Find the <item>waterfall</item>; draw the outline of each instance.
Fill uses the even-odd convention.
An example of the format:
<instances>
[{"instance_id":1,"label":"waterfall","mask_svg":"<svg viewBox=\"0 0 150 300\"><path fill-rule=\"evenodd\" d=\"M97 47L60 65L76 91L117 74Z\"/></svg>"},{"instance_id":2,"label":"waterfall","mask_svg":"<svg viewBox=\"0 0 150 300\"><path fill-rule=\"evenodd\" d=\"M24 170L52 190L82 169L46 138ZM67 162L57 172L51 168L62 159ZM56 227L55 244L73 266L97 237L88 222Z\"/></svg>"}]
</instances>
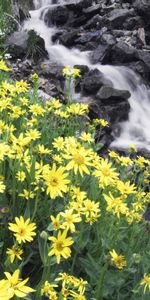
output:
<instances>
[{"instance_id":1,"label":"waterfall","mask_svg":"<svg viewBox=\"0 0 150 300\"><path fill-rule=\"evenodd\" d=\"M94 64L96 65L91 64L88 52L82 52L77 49L69 49L62 45L53 43L52 40L53 33L57 31L57 28L48 28L44 22L44 13L41 18L41 12L43 8L47 9L51 9L55 6L61 3L66 3L65 0L34 0L34 4L36 9L35 11L31 11L31 17L24 25L24 29L34 29L45 41L45 45L51 59L64 65L68 65L73 66L77 64L86 65L91 69L97 68L103 73L106 78L111 80L115 89L126 90L130 91L131 95L129 101L131 108L128 121L120 123L121 128L121 132L120 136L115 138L115 140L111 146L125 148L132 144L133 144L139 148L144 148L150 151L150 100L150 92L145 85L141 84L138 76L131 70L125 67L117 67L106 65Z\"/></svg>"}]
</instances>

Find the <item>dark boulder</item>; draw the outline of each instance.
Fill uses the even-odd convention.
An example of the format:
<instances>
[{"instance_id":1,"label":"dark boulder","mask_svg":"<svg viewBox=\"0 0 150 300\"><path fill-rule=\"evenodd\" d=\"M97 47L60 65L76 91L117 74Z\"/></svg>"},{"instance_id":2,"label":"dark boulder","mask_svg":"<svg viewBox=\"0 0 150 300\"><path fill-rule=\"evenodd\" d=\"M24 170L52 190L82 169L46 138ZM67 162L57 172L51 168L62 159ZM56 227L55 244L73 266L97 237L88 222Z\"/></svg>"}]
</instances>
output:
<instances>
[{"instance_id":1,"label":"dark boulder","mask_svg":"<svg viewBox=\"0 0 150 300\"><path fill-rule=\"evenodd\" d=\"M70 3L66 4L66 7L70 10L76 13L80 13L79 12L81 13L82 10L91 6L92 6L93 0L85 0L87 1L83 0L75 0L77 1L72 1L72 3Z\"/></svg>"},{"instance_id":2,"label":"dark boulder","mask_svg":"<svg viewBox=\"0 0 150 300\"><path fill-rule=\"evenodd\" d=\"M92 17L96 14L98 14L96 13L100 14L100 12L102 5L100 4L95 5L93 7L93 5L87 8L85 8L84 7L83 12L86 16L91 18Z\"/></svg>"},{"instance_id":3,"label":"dark boulder","mask_svg":"<svg viewBox=\"0 0 150 300\"><path fill-rule=\"evenodd\" d=\"M137 50L133 47L130 46L124 42L118 42L117 44L112 47L111 54L111 61L109 61L113 64L118 64L125 63L138 60L137 59Z\"/></svg>"},{"instance_id":4,"label":"dark boulder","mask_svg":"<svg viewBox=\"0 0 150 300\"><path fill-rule=\"evenodd\" d=\"M120 102L126 102L129 98L131 95L129 91L125 90L119 90L109 86L102 86L96 95L96 97L101 103L105 105L109 105L118 104Z\"/></svg>"},{"instance_id":5,"label":"dark boulder","mask_svg":"<svg viewBox=\"0 0 150 300\"><path fill-rule=\"evenodd\" d=\"M67 8L64 6L58 6L51 8L49 10L48 9L44 16L44 20L47 25L48 27L49 25L49 27L53 25L60 26L65 25L68 20L69 16L69 12Z\"/></svg>"},{"instance_id":6,"label":"dark boulder","mask_svg":"<svg viewBox=\"0 0 150 300\"><path fill-rule=\"evenodd\" d=\"M109 86L102 86L96 95L96 99L97 103L101 108L105 109L107 119L108 119L111 124L112 124L127 120L130 109L130 105L128 101L128 100L131 95L129 91L123 90L119 90Z\"/></svg>"},{"instance_id":7,"label":"dark boulder","mask_svg":"<svg viewBox=\"0 0 150 300\"><path fill-rule=\"evenodd\" d=\"M133 30L138 29L138 28L143 26L143 22L140 16L134 16L136 17L131 17L126 20L123 24L123 29L128 30Z\"/></svg>"},{"instance_id":8,"label":"dark boulder","mask_svg":"<svg viewBox=\"0 0 150 300\"><path fill-rule=\"evenodd\" d=\"M145 16L146 18L150 17L150 1L148 0L135 0L133 4L133 5L135 9L141 16L144 20L145 22Z\"/></svg>"},{"instance_id":9,"label":"dark boulder","mask_svg":"<svg viewBox=\"0 0 150 300\"><path fill-rule=\"evenodd\" d=\"M70 31L68 33L68 31L62 34L59 38L59 40L64 46L71 47L75 44L75 40L78 38L79 32L78 30L72 30Z\"/></svg>"},{"instance_id":10,"label":"dark boulder","mask_svg":"<svg viewBox=\"0 0 150 300\"><path fill-rule=\"evenodd\" d=\"M150 49L149 51L140 50L138 51L138 55L137 55L139 60L142 61L148 68L150 72Z\"/></svg>"},{"instance_id":11,"label":"dark boulder","mask_svg":"<svg viewBox=\"0 0 150 300\"><path fill-rule=\"evenodd\" d=\"M61 81L63 80L64 82L63 70L63 66L57 65L56 63L50 62L46 62L42 63L40 67L39 74L44 76L44 77L48 79L48 78L51 79L57 79Z\"/></svg>"},{"instance_id":12,"label":"dark boulder","mask_svg":"<svg viewBox=\"0 0 150 300\"><path fill-rule=\"evenodd\" d=\"M83 25L83 28L86 29L100 29L102 27L103 17L98 14L96 14L96 15L91 18L91 19L86 22L87 23Z\"/></svg>"},{"instance_id":13,"label":"dark boulder","mask_svg":"<svg viewBox=\"0 0 150 300\"><path fill-rule=\"evenodd\" d=\"M83 32L79 33L79 37L75 40L76 45L81 45L85 47L81 48L85 51L86 50L92 50L96 48L100 42L102 33L101 30L96 30L98 31L90 32Z\"/></svg>"},{"instance_id":14,"label":"dark boulder","mask_svg":"<svg viewBox=\"0 0 150 300\"><path fill-rule=\"evenodd\" d=\"M113 35L108 32L105 33L105 31L102 35L101 41L103 41L101 42L110 46L112 46L116 44L117 43L116 39Z\"/></svg>"},{"instance_id":15,"label":"dark boulder","mask_svg":"<svg viewBox=\"0 0 150 300\"><path fill-rule=\"evenodd\" d=\"M27 46L28 36L28 32L24 31L18 31L20 32L15 32L10 35L6 41L5 46L6 47L13 58L21 58L25 56L27 52Z\"/></svg>"},{"instance_id":16,"label":"dark boulder","mask_svg":"<svg viewBox=\"0 0 150 300\"><path fill-rule=\"evenodd\" d=\"M111 86L112 85L111 81L105 78L104 77L103 73L102 73L97 69L93 69L95 70L90 70L88 74L83 78L82 85L82 90L83 94L91 94L95 95L98 91L103 85L107 85Z\"/></svg>"},{"instance_id":17,"label":"dark boulder","mask_svg":"<svg viewBox=\"0 0 150 300\"><path fill-rule=\"evenodd\" d=\"M48 54L45 48L45 43L43 39L33 30L29 30L31 31L24 31L14 32L14 33L10 35L5 44L5 46L13 58L31 58L36 61L41 60L45 59L43 58L48 58Z\"/></svg>"},{"instance_id":18,"label":"dark boulder","mask_svg":"<svg viewBox=\"0 0 150 300\"><path fill-rule=\"evenodd\" d=\"M108 62L106 61L109 61L109 59L111 48L110 46L102 44L100 44L92 53L90 59L91 57L91 62L95 64L100 62L100 63L104 64Z\"/></svg>"},{"instance_id":19,"label":"dark boulder","mask_svg":"<svg viewBox=\"0 0 150 300\"><path fill-rule=\"evenodd\" d=\"M135 16L135 12L134 9L114 9L114 10L110 12L110 13L105 16L105 24L107 25L112 29L122 29L123 27L124 22L129 18L133 17Z\"/></svg>"}]
</instances>

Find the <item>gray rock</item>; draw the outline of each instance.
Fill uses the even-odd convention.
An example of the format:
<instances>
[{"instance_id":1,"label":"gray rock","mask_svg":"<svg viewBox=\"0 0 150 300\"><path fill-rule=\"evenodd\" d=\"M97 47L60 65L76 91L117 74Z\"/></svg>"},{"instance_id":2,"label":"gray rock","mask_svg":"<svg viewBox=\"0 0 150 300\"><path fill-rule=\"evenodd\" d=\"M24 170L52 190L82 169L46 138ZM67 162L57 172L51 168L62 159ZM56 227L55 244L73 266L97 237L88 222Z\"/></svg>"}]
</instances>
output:
<instances>
[{"instance_id":1,"label":"gray rock","mask_svg":"<svg viewBox=\"0 0 150 300\"><path fill-rule=\"evenodd\" d=\"M106 24L108 24L108 26L114 29L121 29L123 28L123 24L127 19L135 16L135 12L134 9L114 9L114 10L110 12L110 13L105 16L106 18Z\"/></svg>"},{"instance_id":2,"label":"gray rock","mask_svg":"<svg viewBox=\"0 0 150 300\"><path fill-rule=\"evenodd\" d=\"M93 69L95 70L90 70L90 71L84 78L82 82L82 90L83 94L91 94L95 95L98 91L103 85L112 86L112 84L110 80L105 79L103 75L98 69Z\"/></svg>"},{"instance_id":3,"label":"gray rock","mask_svg":"<svg viewBox=\"0 0 150 300\"><path fill-rule=\"evenodd\" d=\"M109 105L116 104L120 102L126 102L129 98L131 95L129 91L123 90L119 90L109 86L102 86L96 95L96 98L102 102L100 103L106 104L104 105Z\"/></svg>"},{"instance_id":4,"label":"gray rock","mask_svg":"<svg viewBox=\"0 0 150 300\"><path fill-rule=\"evenodd\" d=\"M111 63L115 64L119 64L133 61L137 60L137 50L135 48L128 45L124 42L118 42L117 44L112 47L111 56Z\"/></svg>"},{"instance_id":5,"label":"gray rock","mask_svg":"<svg viewBox=\"0 0 150 300\"><path fill-rule=\"evenodd\" d=\"M48 57L48 54L45 48L45 43L43 39L39 36L37 34L34 30L29 30L31 31L23 31L15 32L9 36L9 37L6 41L5 46L10 54L11 54L13 58L25 58L29 57L37 61L40 59L43 59Z\"/></svg>"},{"instance_id":6,"label":"gray rock","mask_svg":"<svg viewBox=\"0 0 150 300\"><path fill-rule=\"evenodd\" d=\"M107 45L101 44L92 52L91 57L91 59L92 63L96 63L101 62L102 64L107 62L109 60L110 50L111 52L111 47Z\"/></svg>"}]
</instances>

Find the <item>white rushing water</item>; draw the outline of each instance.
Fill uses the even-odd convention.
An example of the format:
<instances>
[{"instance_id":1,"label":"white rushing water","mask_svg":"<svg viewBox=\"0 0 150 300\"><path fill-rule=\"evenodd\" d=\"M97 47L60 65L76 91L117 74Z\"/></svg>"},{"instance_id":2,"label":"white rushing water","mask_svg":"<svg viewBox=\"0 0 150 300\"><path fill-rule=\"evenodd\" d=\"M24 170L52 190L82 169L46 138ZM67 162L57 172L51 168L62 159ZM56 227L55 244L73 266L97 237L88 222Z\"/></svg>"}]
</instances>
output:
<instances>
[{"instance_id":1,"label":"white rushing water","mask_svg":"<svg viewBox=\"0 0 150 300\"><path fill-rule=\"evenodd\" d=\"M139 149L141 148L145 148L150 151L150 91L145 87L147 86L141 84L138 76L131 70L127 68L123 67L117 67L106 65L102 65L98 64L92 65L89 59L89 52L82 52L77 49L68 49L62 45L58 44L54 44L52 41L52 37L55 32L57 32L57 28L48 28L44 22L44 15L48 9L53 9L59 3L68 3L71 1L59 0L34 0L35 10L30 12L32 17L24 23L24 29L28 30L33 29L45 40L45 46L50 56L51 60L55 61L64 65L68 65L73 66L77 64L80 65L88 65L90 69L95 68L100 70L108 80L109 78L112 82L114 87L118 89L130 91L131 95L129 101L131 108L129 115L129 120L121 123L121 132L120 136L115 138L115 140L111 146L125 148L132 144L136 145ZM78 3L78 0L74 1Z\"/></svg>"}]
</instances>

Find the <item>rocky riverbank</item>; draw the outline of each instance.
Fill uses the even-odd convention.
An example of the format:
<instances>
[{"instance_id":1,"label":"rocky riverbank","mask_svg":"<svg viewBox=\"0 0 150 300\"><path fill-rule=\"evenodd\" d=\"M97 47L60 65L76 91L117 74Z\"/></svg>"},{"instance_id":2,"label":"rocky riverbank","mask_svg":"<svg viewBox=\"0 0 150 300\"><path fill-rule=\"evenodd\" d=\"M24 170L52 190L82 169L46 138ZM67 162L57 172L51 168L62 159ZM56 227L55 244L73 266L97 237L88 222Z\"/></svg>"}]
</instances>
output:
<instances>
[{"instance_id":1,"label":"rocky riverbank","mask_svg":"<svg viewBox=\"0 0 150 300\"><path fill-rule=\"evenodd\" d=\"M139 77L134 78L130 75L129 79L133 87L142 82L149 86L150 70L150 23L149 19L150 15L150 4L149 0L100 0L94 1L90 0L66 1L62 4L54 0L52 5L41 8L41 17L47 26L55 28L52 38L52 43L63 45L69 49L75 48L80 50L81 52L88 51L91 64L111 65L128 67L137 73ZM14 72L13 77L19 78L29 79L31 73L37 72L40 77L40 89L49 96L58 97L65 101L64 88L64 79L62 75L63 61L60 63L54 62L52 56L48 55L44 40L33 31L26 32L22 30L11 35L6 42L7 51L11 53ZM93 67L91 71L87 65L76 65L81 71L81 78L76 84L76 92L80 93L82 97L86 97L91 104L91 118L95 117L102 117L108 119L111 128L101 135L101 139L107 146L113 139L112 131L116 130L119 134L118 122L127 120L130 107L128 100L130 96L130 92L126 90L119 90L113 87L111 81L106 79L101 71ZM19 8L18 12L22 15L21 20L24 21L25 17L31 18L27 12L28 9L33 9L33 1L25 5L26 12L23 16L19 1L15 3Z\"/></svg>"}]
</instances>

